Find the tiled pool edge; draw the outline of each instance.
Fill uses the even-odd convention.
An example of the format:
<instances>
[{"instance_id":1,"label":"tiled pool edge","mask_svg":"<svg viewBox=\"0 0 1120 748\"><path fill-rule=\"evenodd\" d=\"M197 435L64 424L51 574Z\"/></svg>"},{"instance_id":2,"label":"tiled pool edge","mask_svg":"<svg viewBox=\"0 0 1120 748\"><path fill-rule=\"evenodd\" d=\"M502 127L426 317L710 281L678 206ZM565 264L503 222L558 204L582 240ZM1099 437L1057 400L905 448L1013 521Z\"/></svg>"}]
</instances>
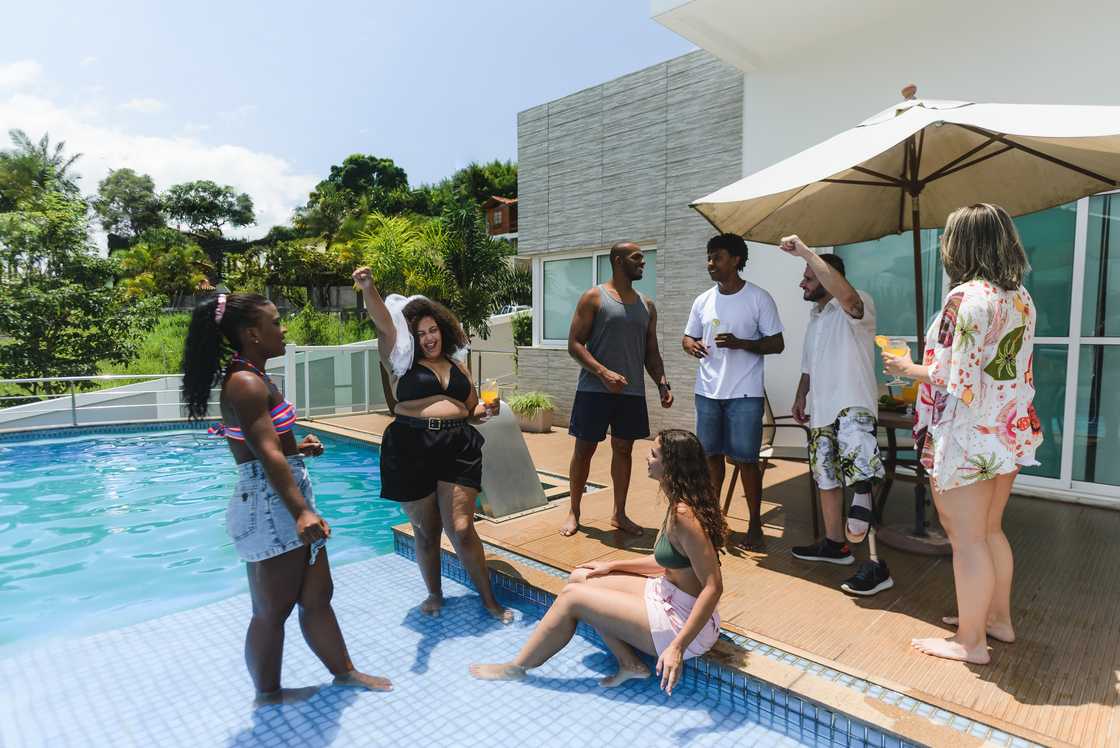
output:
<instances>
[{"instance_id":1,"label":"tiled pool edge","mask_svg":"<svg viewBox=\"0 0 1120 748\"><path fill-rule=\"evenodd\" d=\"M761 714L836 745L873 748L907 748L921 744L838 711L822 703L744 672L703 657L686 661L684 682L704 689L715 688L736 703L757 708ZM870 697L924 720L934 727L953 729L964 739L972 739L990 745L1014 748L1042 748L1039 744L1012 735L992 726L827 667L776 647L724 629L721 634L722 639L751 654L761 655L824 679L864 697ZM490 568L491 584L545 610L554 601L555 595ZM566 578L565 571L485 542L486 555L502 557L557 578ZM455 555L444 548L441 554L441 574L473 589L471 580ZM394 528L394 548L396 553L415 562L413 538ZM599 643L599 637L590 627L580 624L580 634Z\"/></svg>"}]
</instances>

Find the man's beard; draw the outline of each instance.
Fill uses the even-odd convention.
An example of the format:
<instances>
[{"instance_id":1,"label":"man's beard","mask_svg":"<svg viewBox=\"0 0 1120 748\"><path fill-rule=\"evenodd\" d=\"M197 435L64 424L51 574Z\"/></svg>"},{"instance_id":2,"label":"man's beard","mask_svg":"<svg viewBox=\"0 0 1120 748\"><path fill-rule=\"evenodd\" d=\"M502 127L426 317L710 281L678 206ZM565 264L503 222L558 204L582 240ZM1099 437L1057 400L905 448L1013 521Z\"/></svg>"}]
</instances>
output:
<instances>
[{"instance_id":1,"label":"man's beard","mask_svg":"<svg viewBox=\"0 0 1120 748\"><path fill-rule=\"evenodd\" d=\"M827 295L826 289L822 286L818 286L814 291L806 291L803 298L807 301L815 302L820 300Z\"/></svg>"}]
</instances>

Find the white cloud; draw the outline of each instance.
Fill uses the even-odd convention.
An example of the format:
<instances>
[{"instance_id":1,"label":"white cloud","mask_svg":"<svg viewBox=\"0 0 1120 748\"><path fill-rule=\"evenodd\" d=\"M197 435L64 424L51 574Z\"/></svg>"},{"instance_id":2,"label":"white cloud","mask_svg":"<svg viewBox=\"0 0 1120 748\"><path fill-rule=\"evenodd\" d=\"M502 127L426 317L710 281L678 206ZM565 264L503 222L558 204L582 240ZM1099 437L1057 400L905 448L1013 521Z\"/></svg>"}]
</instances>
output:
<instances>
[{"instance_id":1,"label":"white cloud","mask_svg":"<svg viewBox=\"0 0 1120 748\"><path fill-rule=\"evenodd\" d=\"M85 56L80 62L81 67L88 67L98 62L98 58L95 56Z\"/></svg>"},{"instance_id":2,"label":"white cloud","mask_svg":"<svg viewBox=\"0 0 1120 748\"><path fill-rule=\"evenodd\" d=\"M170 137L146 135L121 129L78 109L67 108L40 96L23 93L13 93L0 99L0 132L19 127L36 139L48 131L53 143L65 139L68 153L84 153L74 169L83 176L81 187L84 193L92 194L111 168L129 167L152 176L160 190L183 181L209 179L221 184L228 184L250 195L254 202L257 224L235 233L246 236L260 236L273 225L290 221L292 210L305 202L310 189L318 180L316 176L295 173L291 164L281 157L234 145L208 145L189 135Z\"/></svg>"},{"instance_id":3,"label":"white cloud","mask_svg":"<svg viewBox=\"0 0 1120 748\"><path fill-rule=\"evenodd\" d=\"M164 107L164 103L156 98L133 98L121 106L122 109L147 114L160 112Z\"/></svg>"},{"instance_id":4,"label":"white cloud","mask_svg":"<svg viewBox=\"0 0 1120 748\"><path fill-rule=\"evenodd\" d=\"M19 89L38 79L42 73L42 65L32 60L22 60L0 65L0 89Z\"/></svg>"}]
</instances>

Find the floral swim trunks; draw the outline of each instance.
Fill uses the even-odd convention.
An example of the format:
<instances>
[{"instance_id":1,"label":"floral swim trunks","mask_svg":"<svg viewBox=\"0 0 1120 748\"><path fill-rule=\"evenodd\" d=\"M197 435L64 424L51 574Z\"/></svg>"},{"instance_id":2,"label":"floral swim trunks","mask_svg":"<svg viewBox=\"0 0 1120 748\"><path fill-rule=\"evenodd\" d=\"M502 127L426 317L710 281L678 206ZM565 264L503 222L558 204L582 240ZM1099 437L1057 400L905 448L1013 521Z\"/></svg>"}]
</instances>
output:
<instances>
[{"instance_id":1,"label":"floral swim trunks","mask_svg":"<svg viewBox=\"0 0 1120 748\"><path fill-rule=\"evenodd\" d=\"M834 424L810 430L809 445L810 466L814 481L821 490L829 490L847 486L853 487L859 493L867 492L871 481L883 479L884 471L876 437L877 423L875 416L864 408L854 407L841 410Z\"/></svg>"}]
</instances>

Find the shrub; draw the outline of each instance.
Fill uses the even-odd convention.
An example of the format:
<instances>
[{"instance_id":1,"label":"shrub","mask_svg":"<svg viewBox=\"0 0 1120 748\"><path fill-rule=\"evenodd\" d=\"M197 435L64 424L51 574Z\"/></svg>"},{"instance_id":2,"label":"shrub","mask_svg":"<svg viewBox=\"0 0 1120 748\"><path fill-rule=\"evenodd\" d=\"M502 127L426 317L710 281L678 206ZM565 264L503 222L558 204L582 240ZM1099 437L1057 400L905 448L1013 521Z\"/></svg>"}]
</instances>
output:
<instances>
[{"instance_id":1,"label":"shrub","mask_svg":"<svg viewBox=\"0 0 1120 748\"><path fill-rule=\"evenodd\" d=\"M508 403L511 410L518 415L532 418L540 411L554 409L554 399L546 393L537 391L531 391L513 396Z\"/></svg>"},{"instance_id":2,"label":"shrub","mask_svg":"<svg viewBox=\"0 0 1120 748\"><path fill-rule=\"evenodd\" d=\"M528 346L532 345L532 312L522 311L512 315L511 322L514 342L515 346Z\"/></svg>"}]
</instances>

